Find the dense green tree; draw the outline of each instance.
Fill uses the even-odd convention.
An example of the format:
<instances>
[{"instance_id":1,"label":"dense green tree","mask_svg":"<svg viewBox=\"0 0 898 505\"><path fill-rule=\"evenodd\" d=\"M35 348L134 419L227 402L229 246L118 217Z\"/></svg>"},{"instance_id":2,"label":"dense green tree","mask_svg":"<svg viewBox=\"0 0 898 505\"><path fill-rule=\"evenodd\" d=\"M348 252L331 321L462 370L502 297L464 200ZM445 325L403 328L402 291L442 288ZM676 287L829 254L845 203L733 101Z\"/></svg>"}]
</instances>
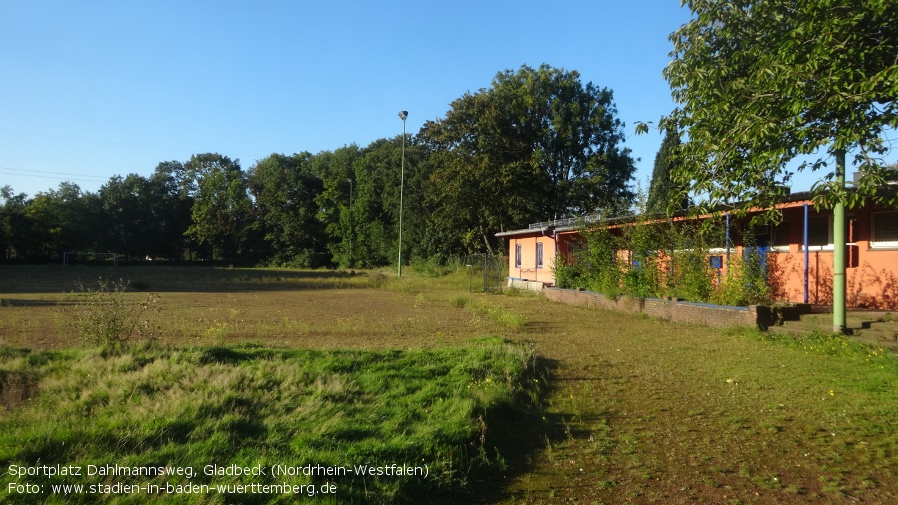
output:
<instances>
[{"instance_id":1,"label":"dense green tree","mask_svg":"<svg viewBox=\"0 0 898 505\"><path fill-rule=\"evenodd\" d=\"M245 174L241 168L238 160L233 160L220 154L209 153L192 156L184 166L185 172L196 181L196 191L191 213L193 222L185 233L201 244L209 246L214 260L217 256L226 260L236 259L245 252L245 237L249 231L251 207Z\"/></svg>"},{"instance_id":2,"label":"dense green tree","mask_svg":"<svg viewBox=\"0 0 898 505\"><path fill-rule=\"evenodd\" d=\"M25 205L23 226L26 237L22 244L23 257L30 261L61 261L63 252L88 252L97 250L99 238L105 231L97 220L98 199L96 195L90 193L84 194L78 185L65 180L57 189L38 193Z\"/></svg>"},{"instance_id":3,"label":"dense green tree","mask_svg":"<svg viewBox=\"0 0 898 505\"><path fill-rule=\"evenodd\" d=\"M190 248L190 241L185 234L192 221L191 211L193 206L193 197L190 192L191 183L186 181L183 166L180 162L174 161L160 162L149 179L149 190L152 195L151 207L153 215L159 226L159 242L150 250L150 254L170 259L183 259L185 250Z\"/></svg>"},{"instance_id":4,"label":"dense green tree","mask_svg":"<svg viewBox=\"0 0 898 505\"><path fill-rule=\"evenodd\" d=\"M100 241L101 249L112 251L133 259L154 258L178 258L187 226L184 214L184 205L179 205L177 192L171 181L156 173L150 179L131 173L127 177L115 176L99 189L100 217L104 232Z\"/></svg>"},{"instance_id":5,"label":"dense green tree","mask_svg":"<svg viewBox=\"0 0 898 505\"><path fill-rule=\"evenodd\" d=\"M426 123L419 134L431 152L428 162L433 166L426 197L428 223L423 240L429 250L441 256L482 251L495 252L499 244L494 237L495 232L540 219L537 185L531 184L537 176L531 164L520 155L529 149L524 139L513 134L508 128L513 122L507 117L499 100L482 90L474 94L466 94L453 102L445 119Z\"/></svg>"},{"instance_id":6,"label":"dense green tree","mask_svg":"<svg viewBox=\"0 0 898 505\"><path fill-rule=\"evenodd\" d=\"M689 137L681 148L682 160L673 178L685 188L702 196L701 211L724 205L734 206L737 213L752 207L768 208L786 193L781 185L790 181L789 164L798 157L809 156L812 160L801 164L798 169L819 170L834 158L835 166L816 187L818 203L834 208L834 331L845 327L844 208L871 199L896 199L877 191L884 184L882 155L889 149L882 137L885 129L898 127L898 63L898 5L892 0L759 0L686 0L694 18L671 35L673 60L664 71L678 106L661 126L680 130ZM850 192L845 185L846 152L855 153L855 165L865 174Z\"/></svg>"},{"instance_id":7,"label":"dense green tree","mask_svg":"<svg viewBox=\"0 0 898 505\"><path fill-rule=\"evenodd\" d=\"M693 19L671 35L673 60L664 71L678 106L662 123L679 129L689 136L682 149L683 161L675 177L684 183L684 190L703 195L703 208L744 202L748 206L768 206L783 194L781 185L791 180L790 163L798 157L810 156L797 170L828 169L821 174L819 201L830 207L838 201L853 205L872 195L882 182L882 153L888 148L882 139L884 128L898 126L898 66L895 61L898 50L898 4L891 0L766 0L755 2L711 0L690 0L685 3L693 11ZM855 191L848 193L828 162L847 151L855 153L857 168L865 173Z\"/></svg>"},{"instance_id":8,"label":"dense green tree","mask_svg":"<svg viewBox=\"0 0 898 505\"><path fill-rule=\"evenodd\" d=\"M104 249L134 257L141 257L141 253L147 254L145 239L149 239L147 228L152 217L148 209L146 185L148 181L144 178L131 173L128 177L114 176L100 188L99 195L102 208L102 216L103 226L106 232L102 244Z\"/></svg>"},{"instance_id":9,"label":"dense green tree","mask_svg":"<svg viewBox=\"0 0 898 505\"><path fill-rule=\"evenodd\" d=\"M363 156L363 151L354 144L333 151L324 151L314 156L312 162L312 172L318 176L322 182L322 189L316 198L318 209L318 220L324 228L326 247L333 263L342 267L353 267L359 264L368 264L356 261L355 249L363 239L359 233L364 230L358 224L359 211L353 207L363 208L359 196L355 164Z\"/></svg>"},{"instance_id":10,"label":"dense green tree","mask_svg":"<svg viewBox=\"0 0 898 505\"><path fill-rule=\"evenodd\" d=\"M264 250L266 260L269 264L302 267L318 267L326 264L325 248L326 240L322 224L317 220L318 208L316 198L322 193L323 187L321 179L312 173L310 165L312 154L306 152L290 156L275 153L257 163L248 171L248 186L254 200L254 214L261 227L262 236L266 246Z\"/></svg>"},{"instance_id":11,"label":"dense green tree","mask_svg":"<svg viewBox=\"0 0 898 505\"><path fill-rule=\"evenodd\" d=\"M0 260L11 260L22 259L26 248L30 233L25 211L29 201L27 195L23 193L16 194L10 186L6 185L0 188L0 199L4 200L0 211Z\"/></svg>"},{"instance_id":12,"label":"dense green tree","mask_svg":"<svg viewBox=\"0 0 898 505\"><path fill-rule=\"evenodd\" d=\"M536 192L544 196L541 200L543 216L570 217L592 212L598 209L620 209L628 207L634 195L629 185L636 167L628 149L623 147L625 136L610 89L597 87L591 82L581 84L579 72L553 68L544 64L537 70L524 65L517 71L506 70L495 77L490 93L496 96L510 124L501 125L506 136L510 134L526 144L529 148L521 153L521 161L529 162L535 174Z\"/></svg>"},{"instance_id":13,"label":"dense green tree","mask_svg":"<svg viewBox=\"0 0 898 505\"><path fill-rule=\"evenodd\" d=\"M348 253L352 253L352 265L362 267L370 267L396 264L398 254L402 144L402 136L389 139L378 139L359 151L353 146L336 151L332 155L315 159L320 163L327 161L330 175L325 176L325 190L321 202L321 217L328 225L328 234L331 238L331 248L336 264L348 265ZM406 143L405 186L403 206L403 262L414 261L414 256L409 251L420 253L416 245L422 214L421 208L422 192L420 185L422 164L414 140L409 138ZM351 212L346 207L349 202L349 183L348 179L352 180L353 197Z\"/></svg>"},{"instance_id":14,"label":"dense green tree","mask_svg":"<svg viewBox=\"0 0 898 505\"><path fill-rule=\"evenodd\" d=\"M650 214L662 214L684 209L690 204L689 199L683 196L681 192L675 190L671 175L677 161L675 154L681 143L678 133L668 130L665 134L661 147L655 157L646 206L646 212ZM672 200L672 196L677 200Z\"/></svg>"},{"instance_id":15,"label":"dense green tree","mask_svg":"<svg viewBox=\"0 0 898 505\"><path fill-rule=\"evenodd\" d=\"M431 222L427 243L461 251L495 250L498 245L493 236L495 232L550 218L564 218L605 209L615 212L627 207L634 196L630 188L634 165L629 150L623 147L623 124L617 117L612 92L589 83L582 85L578 72L552 68L544 64L537 70L524 65L517 71L506 70L496 76L490 89L466 94L453 102L445 119L427 122L419 134L431 154L432 171L428 194Z\"/></svg>"}]
</instances>

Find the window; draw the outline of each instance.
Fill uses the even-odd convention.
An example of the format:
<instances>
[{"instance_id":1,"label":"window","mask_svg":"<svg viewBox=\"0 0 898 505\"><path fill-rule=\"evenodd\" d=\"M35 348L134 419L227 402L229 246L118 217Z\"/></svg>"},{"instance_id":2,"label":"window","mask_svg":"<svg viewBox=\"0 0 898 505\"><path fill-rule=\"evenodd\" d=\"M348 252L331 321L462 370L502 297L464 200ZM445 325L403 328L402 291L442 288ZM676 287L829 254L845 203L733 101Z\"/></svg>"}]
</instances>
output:
<instances>
[{"instance_id":1,"label":"window","mask_svg":"<svg viewBox=\"0 0 898 505\"><path fill-rule=\"evenodd\" d=\"M898 212L880 212L871 214L872 222L872 232L871 247L898 247Z\"/></svg>"},{"instance_id":2,"label":"window","mask_svg":"<svg viewBox=\"0 0 898 505\"><path fill-rule=\"evenodd\" d=\"M783 252L788 252L790 243L789 230L789 222L783 221L776 225L770 225L769 245L771 250Z\"/></svg>"},{"instance_id":3,"label":"window","mask_svg":"<svg viewBox=\"0 0 898 505\"><path fill-rule=\"evenodd\" d=\"M584 258L586 257L587 249L586 243L581 240L574 241L568 242L567 246L568 254L567 253L568 260L568 264L575 265L579 263L581 256Z\"/></svg>"},{"instance_id":4,"label":"window","mask_svg":"<svg viewBox=\"0 0 898 505\"><path fill-rule=\"evenodd\" d=\"M536 259L537 263L536 266L539 270L543 268L543 243L539 242L536 246Z\"/></svg>"},{"instance_id":5,"label":"window","mask_svg":"<svg viewBox=\"0 0 898 505\"><path fill-rule=\"evenodd\" d=\"M808 218L808 240L809 250L833 249L833 243L832 216L816 216Z\"/></svg>"},{"instance_id":6,"label":"window","mask_svg":"<svg viewBox=\"0 0 898 505\"><path fill-rule=\"evenodd\" d=\"M752 236L748 245L755 247L766 247L770 245L770 226L768 225L753 227L750 232Z\"/></svg>"},{"instance_id":7,"label":"window","mask_svg":"<svg viewBox=\"0 0 898 505\"><path fill-rule=\"evenodd\" d=\"M517 244L516 246L515 257L515 268L521 268L522 260L522 248L521 244Z\"/></svg>"}]
</instances>

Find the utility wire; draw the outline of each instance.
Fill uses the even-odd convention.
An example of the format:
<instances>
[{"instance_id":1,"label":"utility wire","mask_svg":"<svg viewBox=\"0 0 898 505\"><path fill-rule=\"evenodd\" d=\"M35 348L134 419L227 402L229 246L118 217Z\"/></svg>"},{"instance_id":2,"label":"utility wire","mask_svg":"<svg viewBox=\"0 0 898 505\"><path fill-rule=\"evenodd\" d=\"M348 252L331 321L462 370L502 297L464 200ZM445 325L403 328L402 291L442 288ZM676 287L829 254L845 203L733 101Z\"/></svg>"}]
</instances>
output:
<instances>
[{"instance_id":1,"label":"utility wire","mask_svg":"<svg viewBox=\"0 0 898 505\"><path fill-rule=\"evenodd\" d=\"M12 175L16 175L34 177L57 178L46 175L30 175L33 174L47 174L69 176L94 178L100 180L104 180L108 177L94 175L71 173L57 172L36 170L12 168L13 167L6 167L0 166L0 170L5 171L5 173Z\"/></svg>"}]
</instances>

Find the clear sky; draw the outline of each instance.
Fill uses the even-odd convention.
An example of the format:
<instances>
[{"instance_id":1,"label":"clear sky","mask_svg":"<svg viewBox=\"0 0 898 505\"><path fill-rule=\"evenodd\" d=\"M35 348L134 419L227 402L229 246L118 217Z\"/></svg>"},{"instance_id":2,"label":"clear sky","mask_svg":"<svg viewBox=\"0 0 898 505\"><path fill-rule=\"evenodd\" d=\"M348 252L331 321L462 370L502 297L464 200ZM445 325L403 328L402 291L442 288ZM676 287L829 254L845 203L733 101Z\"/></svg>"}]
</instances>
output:
<instances>
[{"instance_id":1,"label":"clear sky","mask_svg":"<svg viewBox=\"0 0 898 505\"><path fill-rule=\"evenodd\" d=\"M633 131L636 121L654 121L674 108L668 85L661 77L671 46L667 36L690 18L678 0L453 1L449 2L371 1L120 1L0 0L0 183L31 196L70 179L86 191L95 191L113 175L150 175L161 160L186 161L193 153L216 152L240 160L244 170L271 153L332 150L354 143L364 147L374 140L402 134L398 110L408 110L407 131L416 134L424 121L444 117L452 101L467 92L489 87L496 73L526 64L537 68L541 63L580 72L582 81L612 89L620 117L626 124L626 144L639 159L637 179L645 185L662 138L657 131L637 136Z\"/></svg>"}]
</instances>

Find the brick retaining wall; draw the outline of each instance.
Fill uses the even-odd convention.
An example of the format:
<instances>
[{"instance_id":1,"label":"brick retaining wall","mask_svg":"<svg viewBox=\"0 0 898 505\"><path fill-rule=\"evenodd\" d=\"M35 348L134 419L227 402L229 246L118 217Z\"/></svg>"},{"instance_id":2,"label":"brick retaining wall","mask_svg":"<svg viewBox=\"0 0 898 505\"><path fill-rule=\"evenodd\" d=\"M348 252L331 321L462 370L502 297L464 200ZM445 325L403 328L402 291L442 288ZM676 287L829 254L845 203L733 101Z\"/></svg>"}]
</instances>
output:
<instances>
[{"instance_id":1,"label":"brick retaining wall","mask_svg":"<svg viewBox=\"0 0 898 505\"><path fill-rule=\"evenodd\" d=\"M546 287L543 292L548 299L569 304L628 313L642 313L655 318L677 322L693 323L716 327L747 326L765 329L774 323L775 314L770 307L763 306L735 307L679 301L675 299L655 299L651 298L641 299L625 296L615 299L594 292Z\"/></svg>"}]
</instances>

